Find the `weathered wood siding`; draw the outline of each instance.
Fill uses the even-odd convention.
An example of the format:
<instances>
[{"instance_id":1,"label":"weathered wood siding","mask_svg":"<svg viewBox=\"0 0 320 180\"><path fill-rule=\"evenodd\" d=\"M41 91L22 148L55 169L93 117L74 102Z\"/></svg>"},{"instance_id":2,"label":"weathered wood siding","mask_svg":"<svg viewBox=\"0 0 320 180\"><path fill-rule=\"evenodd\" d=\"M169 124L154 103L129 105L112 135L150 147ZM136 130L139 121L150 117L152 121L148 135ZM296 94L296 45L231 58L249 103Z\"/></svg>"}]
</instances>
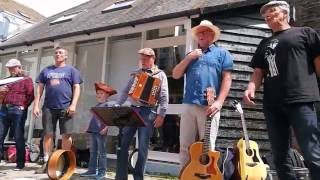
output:
<instances>
[{"instance_id":1,"label":"weathered wood siding","mask_svg":"<svg viewBox=\"0 0 320 180\"><path fill-rule=\"evenodd\" d=\"M252 13L244 13L241 15L220 16L215 15L213 20L210 18L214 23L221 28L222 32L220 39L217 43L218 46L222 46L230 51L235 59L234 64L234 69L232 73L232 78L233 80L231 90L225 103L221 114L220 127L217 142L217 147L221 147L224 148L228 146L233 146L243 135L242 125L239 113L235 111L231 104L235 100L241 101L242 99L243 93L246 88L252 72L252 69L248 66L255 51L258 45L262 39L271 35L270 30L265 26L264 21L257 12ZM243 106L249 138L256 141L260 147L260 151L264 153L270 150L270 146L263 113L262 110L262 101L263 95L261 89L256 93L256 101L257 105L254 107Z\"/></svg>"}]
</instances>

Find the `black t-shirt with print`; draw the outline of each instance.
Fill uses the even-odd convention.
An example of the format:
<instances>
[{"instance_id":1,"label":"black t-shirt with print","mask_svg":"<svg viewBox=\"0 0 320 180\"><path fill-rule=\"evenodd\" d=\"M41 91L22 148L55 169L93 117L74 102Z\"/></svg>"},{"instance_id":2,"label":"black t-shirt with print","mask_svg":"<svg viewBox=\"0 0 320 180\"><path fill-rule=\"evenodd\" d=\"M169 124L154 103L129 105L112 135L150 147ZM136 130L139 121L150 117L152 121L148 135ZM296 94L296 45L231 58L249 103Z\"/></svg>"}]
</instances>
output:
<instances>
[{"instance_id":1,"label":"black t-shirt with print","mask_svg":"<svg viewBox=\"0 0 320 180\"><path fill-rule=\"evenodd\" d=\"M320 101L319 92L314 64L315 57L320 56L320 36L312 29L308 27L291 27L291 28L283 31L274 33L272 36L261 41L249 66L253 68L260 68L265 70L266 74L264 78L264 104L274 105L280 103L291 104L289 103L307 102Z\"/></svg>"}]
</instances>

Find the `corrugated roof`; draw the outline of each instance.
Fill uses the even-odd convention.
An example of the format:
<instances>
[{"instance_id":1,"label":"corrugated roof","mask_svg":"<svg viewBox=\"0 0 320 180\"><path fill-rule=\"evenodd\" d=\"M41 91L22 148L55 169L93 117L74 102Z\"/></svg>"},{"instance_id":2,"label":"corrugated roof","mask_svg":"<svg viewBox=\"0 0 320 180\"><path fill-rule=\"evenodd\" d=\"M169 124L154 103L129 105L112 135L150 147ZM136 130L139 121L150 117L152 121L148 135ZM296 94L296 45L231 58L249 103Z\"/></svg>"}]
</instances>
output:
<instances>
[{"instance_id":1,"label":"corrugated roof","mask_svg":"<svg viewBox=\"0 0 320 180\"><path fill-rule=\"evenodd\" d=\"M19 46L26 44L30 44L72 36L82 34L101 31L111 29L133 25L165 19L187 16L212 11L219 11L233 8L246 6L256 4L260 4L266 1L261 0L181 0L137 0L133 3L131 8L119 10L111 12L103 13L101 11L116 2L116 0L92 0L75 7L50 17L32 27L16 36L7 40L0 45L0 49ZM50 25L51 22L64 15L70 14L81 11L81 13L73 18L72 21Z\"/></svg>"}]
</instances>

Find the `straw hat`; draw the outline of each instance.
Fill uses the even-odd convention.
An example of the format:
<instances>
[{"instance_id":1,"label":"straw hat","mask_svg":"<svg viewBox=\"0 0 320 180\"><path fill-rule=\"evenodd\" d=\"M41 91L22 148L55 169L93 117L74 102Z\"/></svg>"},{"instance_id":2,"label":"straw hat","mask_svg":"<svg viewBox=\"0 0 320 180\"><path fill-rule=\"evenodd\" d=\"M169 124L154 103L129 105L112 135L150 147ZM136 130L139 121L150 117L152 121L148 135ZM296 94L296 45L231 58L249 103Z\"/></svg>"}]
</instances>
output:
<instances>
[{"instance_id":1,"label":"straw hat","mask_svg":"<svg viewBox=\"0 0 320 180\"><path fill-rule=\"evenodd\" d=\"M213 23L207 20L202 20L199 25L192 28L192 35L194 39L197 39L197 33L199 29L199 28L204 27L205 27L211 30L213 34L214 37L212 42L216 42L220 36L220 29L216 26L212 24Z\"/></svg>"},{"instance_id":2,"label":"straw hat","mask_svg":"<svg viewBox=\"0 0 320 180\"><path fill-rule=\"evenodd\" d=\"M110 86L109 86L106 84L102 82L97 82L93 85L95 85L95 90L98 91L96 90L101 90L105 92L111 96L112 95L117 94L117 91L115 90Z\"/></svg>"}]
</instances>

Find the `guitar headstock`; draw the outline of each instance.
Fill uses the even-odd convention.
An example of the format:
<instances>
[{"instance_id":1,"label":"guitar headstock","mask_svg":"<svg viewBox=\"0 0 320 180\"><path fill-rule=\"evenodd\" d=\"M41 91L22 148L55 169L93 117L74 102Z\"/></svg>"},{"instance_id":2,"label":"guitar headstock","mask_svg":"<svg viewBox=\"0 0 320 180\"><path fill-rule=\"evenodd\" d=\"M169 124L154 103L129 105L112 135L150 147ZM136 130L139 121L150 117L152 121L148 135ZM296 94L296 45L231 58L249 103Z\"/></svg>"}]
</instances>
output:
<instances>
[{"instance_id":1,"label":"guitar headstock","mask_svg":"<svg viewBox=\"0 0 320 180\"><path fill-rule=\"evenodd\" d=\"M243 110L241 104L241 103L236 100L235 99L232 103L232 105L235 109L236 108L237 111L241 114L243 114Z\"/></svg>"},{"instance_id":2,"label":"guitar headstock","mask_svg":"<svg viewBox=\"0 0 320 180\"><path fill-rule=\"evenodd\" d=\"M213 87L209 87L207 88L206 88L205 92L205 96L204 94L206 101L207 99L208 105L209 106L211 106L214 102L216 97L216 93L214 88Z\"/></svg>"}]
</instances>

